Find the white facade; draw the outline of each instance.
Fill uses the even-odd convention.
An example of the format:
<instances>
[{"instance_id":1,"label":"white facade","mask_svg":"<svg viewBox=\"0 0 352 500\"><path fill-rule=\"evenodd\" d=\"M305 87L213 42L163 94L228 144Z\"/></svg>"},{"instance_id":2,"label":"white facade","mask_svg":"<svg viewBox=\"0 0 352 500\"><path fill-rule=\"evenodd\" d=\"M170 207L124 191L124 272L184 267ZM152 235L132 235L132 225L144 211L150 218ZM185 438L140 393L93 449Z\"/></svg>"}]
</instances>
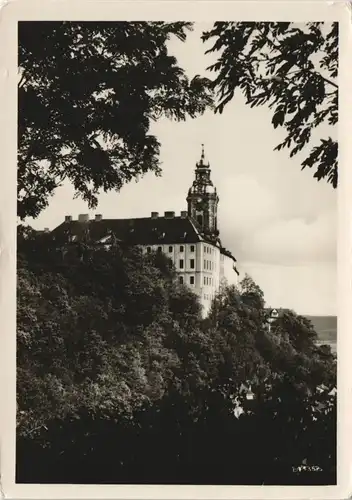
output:
<instances>
[{"instance_id":1,"label":"white facade","mask_svg":"<svg viewBox=\"0 0 352 500\"><path fill-rule=\"evenodd\" d=\"M234 260L220 252L220 248L205 241L201 241L193 244L176 244L146 245L142 246L144 253L152 252L163 252L173 263L179 279L181 283L190 287L198 296L203 309L203 316L208 315L212 301L219 289L224 279L228 284L236 284L238 281L238 276L234 268Z\"/></svg>"}]
</instances>

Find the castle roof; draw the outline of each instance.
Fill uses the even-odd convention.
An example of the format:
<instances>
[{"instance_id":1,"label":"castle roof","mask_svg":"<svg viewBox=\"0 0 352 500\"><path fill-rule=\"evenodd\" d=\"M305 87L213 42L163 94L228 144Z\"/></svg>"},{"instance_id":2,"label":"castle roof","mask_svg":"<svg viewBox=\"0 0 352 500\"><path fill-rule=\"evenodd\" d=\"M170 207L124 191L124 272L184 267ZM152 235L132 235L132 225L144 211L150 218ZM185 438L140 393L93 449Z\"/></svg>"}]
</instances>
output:
<instances>
[{"instance_id":1,"label":"castle roof","mask_svg":"<svg viewBox=\"0 0 352 500\"><path fill-rule=\"evenodd\" d=\"M85 221L75 220L65 221L52 231L52 235L56 240L63 239L68 236L80 238L85 234L89 233L89 239L97 243L102 242L108 236L112 234L118 239L127 243L145 245L195 243L203 240L200 234L193 223L188 217L175 216L170 218L168 217L120 219L113 219L89 220Z\"/></svg>"},{"instance_id":2,"label":"castle roof","mask_svg":"<svg viewBox=\"0 0 352 500\"><path fill-rule=\"evenodd\" d=\"M117 240L133 245L191 244L203 241L210 245L217 246L220 250L220 252L236 262L236 258L226 248L222 247L220 241L216 242L209 239L198 230L197 223L187 216L187 212L181 212L181 216L175 216L173 212L165 212L165 216L159 216L155 211L151 217L120 219L103 219L101 215L97 215L95 219L89 219L87 215L80 215L78 220L72 220L71 216L67 216L65 221L51 231L52 237L58 242L66 243L68 240L75 241L81 240L86 237L91 241L95 243L105 243L113 236Z\"/></svg>"}]
</instances>

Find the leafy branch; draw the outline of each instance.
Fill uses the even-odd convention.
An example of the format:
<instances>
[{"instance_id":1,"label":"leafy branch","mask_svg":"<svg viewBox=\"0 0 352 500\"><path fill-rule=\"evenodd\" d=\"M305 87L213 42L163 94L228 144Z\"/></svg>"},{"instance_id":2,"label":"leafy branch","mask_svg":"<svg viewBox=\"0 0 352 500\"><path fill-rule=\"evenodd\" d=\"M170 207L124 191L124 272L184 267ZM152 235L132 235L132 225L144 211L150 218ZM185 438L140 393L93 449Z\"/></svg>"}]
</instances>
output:
<instances>
[{"instance_id":1,"label":"leafy branch","mask_svg":"<svg viewBox=\"0 0 352 500\"><path fill-rule=\"evenodd\" d=\"M321 140L320 146L315 146L313 130L324 123L332 127L336 125L338 120L338 84L336 80L338 72L338 23L328 24L320 22L310 23L298 28L294 23L257 23L217 22L210 31L203 33L203 42L211 41L212 45L205 53L219 53L218 60L207 69L217 74L211 83L217 94L216 111L222 113L224 108L234 97L237 90L241 91L250 107L267 106L273 111L272 122L274 128L281 127L286 130L286 138L275 149L289 148L291 158L304 149L310 148L308 155L302 162L302 169L307 167L315 169L314 177L318 180L325 179L336 188L338 183L337 142L330 137Z\"/></svg>"}]
</instances>

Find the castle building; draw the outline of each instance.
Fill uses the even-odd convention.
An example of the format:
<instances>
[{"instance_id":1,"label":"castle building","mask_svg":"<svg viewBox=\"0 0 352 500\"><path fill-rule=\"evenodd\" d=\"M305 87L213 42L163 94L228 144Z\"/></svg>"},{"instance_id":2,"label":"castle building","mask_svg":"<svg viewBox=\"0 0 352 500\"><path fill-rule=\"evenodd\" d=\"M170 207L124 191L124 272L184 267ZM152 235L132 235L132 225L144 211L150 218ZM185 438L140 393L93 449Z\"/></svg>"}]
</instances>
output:
<instances>
[{"instance_id":1,"label":"castle building","mask_svg":"<svg viewBox=\"0 0 352 500\"><path fill-rule=\"evenodd\" d=\"M88 234L91 241L106 245L113 234L115 239L141 247L144 253L163 252L174 264L180 283L187 285L198 295L203 308L203 316L208 314L212 300L219 289L221 283L237 284L239 274L234 256L223 247L219 235L217 213L218 209L219 197L211 179L211 173L210 164L205 161L203 145L200 161L196 165L194 181L188 192L187 199L187 211L182 211L178 217L171 211L165 211L163 217L156 212L152 212L150 217L130 219L104 219L101 214L92 219L86 214L79 215L78 220L73 220L71 216L66 216L65 221L53 230L52 234L65 234L69 241L76 241L81 238L83 234Z\"/></svg>"}]
</instances>

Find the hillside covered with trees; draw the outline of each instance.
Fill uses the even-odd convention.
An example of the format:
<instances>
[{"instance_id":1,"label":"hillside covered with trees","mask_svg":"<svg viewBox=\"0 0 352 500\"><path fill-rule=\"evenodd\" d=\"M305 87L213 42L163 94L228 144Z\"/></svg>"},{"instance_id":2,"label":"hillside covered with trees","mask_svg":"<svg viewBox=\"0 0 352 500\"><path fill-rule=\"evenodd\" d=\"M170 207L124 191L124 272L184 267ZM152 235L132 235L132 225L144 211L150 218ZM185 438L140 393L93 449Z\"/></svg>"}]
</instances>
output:
<instances>
[{"instance_id":1,"label":"hillside covered with trees","mask_svg":"<svg viewBox=\"0 0 352 500\"><path fill-rule=\"evenodd\" d=\"M202 320L197 297L187 288L178 283L169 261L160 254L143 255L138 249L115 243L110 249L93 247L86 243L57 249L47 233L38 234L20 226L18 241L18 301L17 324L18 345L17 482L113 483L272 484L333 484L336 476L336 396L330 390L336 386L336 361L328 347L315 346L316 333L309 321L291 311L285 313L268 331L263 293L249 277L245 277L238 288L226 286L214 301L209 318Z\"/></svg>"}]
</instances>

